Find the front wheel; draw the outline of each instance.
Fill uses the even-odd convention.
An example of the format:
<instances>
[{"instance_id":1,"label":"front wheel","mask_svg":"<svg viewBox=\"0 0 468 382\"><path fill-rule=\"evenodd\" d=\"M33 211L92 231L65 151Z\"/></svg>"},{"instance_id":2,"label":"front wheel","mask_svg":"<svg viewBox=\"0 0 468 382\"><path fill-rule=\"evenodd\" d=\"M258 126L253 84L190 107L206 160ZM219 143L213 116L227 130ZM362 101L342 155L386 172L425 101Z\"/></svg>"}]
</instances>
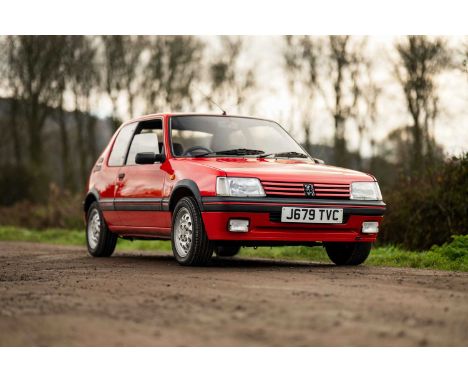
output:
<instances>
[{"instance_id":1,"label":"front wheel","mask_svg":"<svg viewBox=\"0 0 468 382\"><path fill-rule=\"evenodd\" d=\"M363 263L367 258L370 252L371 248L371 243L363 243L326 243L325 246L326 251L331 261L337 265L358 265Z\"/></svg>"},{"instance_id":2,"label":"front wheel","mask_svg":"<svg viewBox=\"0 0 468 382\"><path fill-rule=\"evenodd\" d=\"M173 213L171 234L172 248L174 256L181 265L203 265L207 263L212 256L214 247L208 238L204 227L200 211L194 198L190 197L183 197L177 204Z\"/></svg>"},{"instance_id":3,"label":"front wheel","mask_svg":"<svg viewBox=\"0 0 468 382\"><path fill-rule=\"evenodd\" d=\"M110 231L104 219L101 211L97 202L91 204L87 214L86 236L88 252L94 257L107 257L111 256L115 249L117 241L117 235Z\"/></svg>"}]
</instances>

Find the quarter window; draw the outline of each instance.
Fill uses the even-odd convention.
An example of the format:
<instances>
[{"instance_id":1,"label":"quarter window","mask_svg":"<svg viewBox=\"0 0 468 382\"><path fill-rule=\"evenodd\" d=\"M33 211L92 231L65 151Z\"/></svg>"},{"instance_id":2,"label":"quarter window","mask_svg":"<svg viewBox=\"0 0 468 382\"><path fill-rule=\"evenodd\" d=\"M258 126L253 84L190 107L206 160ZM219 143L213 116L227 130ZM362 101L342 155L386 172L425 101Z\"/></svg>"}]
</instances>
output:
<instances>
[{"instance_id":1,"label":"quarter window","mask_svg":"<svg viewBox=\"0 0 468 382\"><path fill-rule=\"evenodd\" d=\"M135 165L136 154L145 152L158 153L162 152L162 144L163 140L162 131L162 120L156 120L144 121L139 123L131 144L129 150L126 162L126 165Z\"/></svg>"},{"instance_id":2,"label":"quarter window","mask_svg":"<svg viewBox=\"0 0 468 382\"><path fill-rule=\"evenodd\" d=\"M129 143L137 125L137 123L133 123L125 126L121 129L114 143L108 162L108 166L121 166L124 164Z\"/></svg>"}]
</instances>

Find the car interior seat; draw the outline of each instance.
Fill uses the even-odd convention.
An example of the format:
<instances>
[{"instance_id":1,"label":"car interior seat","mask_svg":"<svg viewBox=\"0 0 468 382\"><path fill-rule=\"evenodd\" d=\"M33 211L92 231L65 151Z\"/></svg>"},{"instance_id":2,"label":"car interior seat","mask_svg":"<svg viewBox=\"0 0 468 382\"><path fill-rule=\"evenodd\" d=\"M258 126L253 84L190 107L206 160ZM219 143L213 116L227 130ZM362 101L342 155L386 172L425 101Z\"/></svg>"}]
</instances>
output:
<instances>
[{"instance_id":1,"label":"car interior seat","mask_svg":"<svg viewBox=\"0 0 468 382\"><path fill-rule=\"evenodd\" d=\"M181 156L182 155L184 151L183 147L180 143L172 142L173 150L174 155L179 156Z\"/></svg>"}]
</instances>

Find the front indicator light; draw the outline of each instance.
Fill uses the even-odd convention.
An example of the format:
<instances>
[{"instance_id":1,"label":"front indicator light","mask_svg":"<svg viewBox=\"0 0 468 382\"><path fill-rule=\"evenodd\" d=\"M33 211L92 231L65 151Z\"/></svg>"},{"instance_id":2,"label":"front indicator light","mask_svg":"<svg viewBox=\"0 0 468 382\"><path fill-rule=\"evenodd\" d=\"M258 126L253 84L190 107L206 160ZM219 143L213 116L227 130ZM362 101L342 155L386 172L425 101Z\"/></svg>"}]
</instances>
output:
<instances>
[{"instance_id":1,"label":"front indicator light","mask_svg":"<svg viewBox=\"0 0 468 382\"><path fill-rule=\"evenodd\" d=\"M378 233L379 231L379 223L377 222L363 222L362 225L362 233L373 234Z\"/></svg>"},{"instance_id":2,"label":"front indicator light","mask_svg":"<svg viewBox=\"0 0 468 382\"><path fill-rule=\"evenodd\" d=\"M231 232L248 232L249 228L249 220L241 219L230 219L228 225L228 230Z\"/></svg>"}]
</instances>

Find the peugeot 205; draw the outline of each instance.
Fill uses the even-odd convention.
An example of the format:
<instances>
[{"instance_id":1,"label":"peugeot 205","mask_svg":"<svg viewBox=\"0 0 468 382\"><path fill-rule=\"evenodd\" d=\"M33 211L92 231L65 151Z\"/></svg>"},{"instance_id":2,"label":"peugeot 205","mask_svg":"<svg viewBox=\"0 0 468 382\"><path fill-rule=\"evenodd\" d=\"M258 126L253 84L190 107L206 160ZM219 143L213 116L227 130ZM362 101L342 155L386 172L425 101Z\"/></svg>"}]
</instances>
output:
<instances>
[{"instance_id":1,"label":"peugeot 205","mask_svg":"<svg viewBox=\"0 0 468 382\"><path fill-rule=\"evenodd\" d=\"M275 121L257 118L221 115L183 114L155 114L137 118L123 124L116 132L92 169L84 205L87 245L90 255L100 257L112 256L118 237L129 239L159 239L171 240L173 253L179 263L185 265L201 265L207 263L214 253L220 256L235 256L242 246L272 246L285 245L324 246L330 259L337 265L358 265L365 261L377 236L385 207L376 177L361 172L326 165L311 156Z\"/></svg>"}]
</instances>

